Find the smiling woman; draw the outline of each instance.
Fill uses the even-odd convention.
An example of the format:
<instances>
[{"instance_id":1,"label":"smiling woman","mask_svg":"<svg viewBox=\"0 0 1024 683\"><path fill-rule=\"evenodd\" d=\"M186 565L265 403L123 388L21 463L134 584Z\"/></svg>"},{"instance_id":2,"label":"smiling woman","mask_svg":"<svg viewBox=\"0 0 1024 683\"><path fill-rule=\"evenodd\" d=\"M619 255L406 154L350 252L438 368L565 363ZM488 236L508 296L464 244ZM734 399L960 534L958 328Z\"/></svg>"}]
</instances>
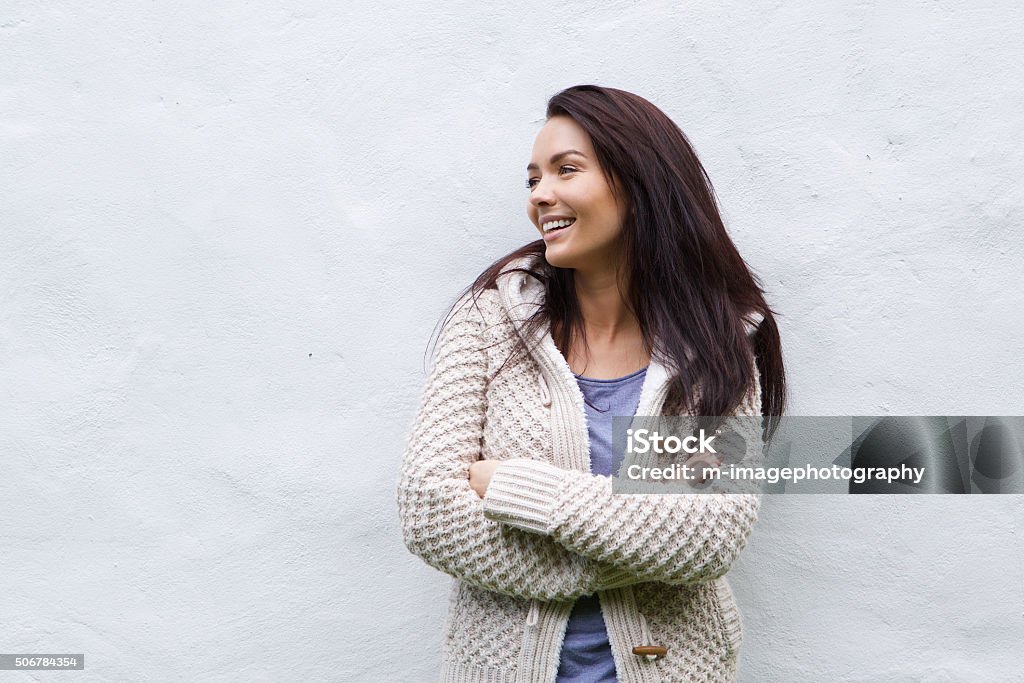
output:
<instances>
[{"instance_id":1,"label":"smiling woman","mask_svg":"<svg viewBox=\"0 0 1024 683\"><path fill-rule=\"evenodd\" d=\"M442 682L734 681L743 631L736 604L724 576L744 546L758 515L759 494L680 495L616 495L612 489L611 419L617 415L767 416L767 433L773 431L785 407L785 381L778 330L759 283L739 255L720 218L709 179L682 131L652 103L625 91L584 84L563 90L548 101L547 120L535 139L527 171L527 214L540 237L489 266L463 293L444 320L431 372L403 459L397 497L405 543L412 553L454 578L442 658ZM744 465L758 464L760 434L754 434Z\"/></svg>"}]
</instances>

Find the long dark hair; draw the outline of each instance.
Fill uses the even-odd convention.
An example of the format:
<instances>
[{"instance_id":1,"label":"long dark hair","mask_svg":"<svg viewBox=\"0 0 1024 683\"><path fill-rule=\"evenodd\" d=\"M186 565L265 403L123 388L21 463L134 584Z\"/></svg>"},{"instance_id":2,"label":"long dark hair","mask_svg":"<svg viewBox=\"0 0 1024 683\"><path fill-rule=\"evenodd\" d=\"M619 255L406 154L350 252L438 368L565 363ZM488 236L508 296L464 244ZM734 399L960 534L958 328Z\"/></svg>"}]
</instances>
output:
<instances>
[{"instance_id":1,"label":"long dark hair","mask_svg":"<svg viewBox=\"0 0 1024 683\"><path fill-rule=\"evenodd\" d=\"M622 90L594 85L577 85L561 91L548 100L546 117L569 116L586 131L610 186L620 188L630 205L622 231L624 259L630 277L627 303L637 317L648 352L670 362L678 371L671 380L670 393L697 416L729 416L738 407L756 379L761 381L762 414L769 417L766 433L773 433L785 408L787 392L779 332L771 309L767 305L761 283L742 259L723 225L710 178L683 132L670 118L646 99ZM554 267L546 262L544 240L536 240L493 262L462 294L472 293L473 300L486 289L496 288L497 277L510 262L526 256L537 256L534 268L524 270L544 284L546 294L544 304L529 320L512 354L501 368L527 350L526 342L541 326L549 326L557 347L566 353L575 337L585 342L585 330L575 290L572 269ZM749 342L745 326L747 322L758 325ZM754 355L759 378L754 377L750 355Z\"/></svg>"}]
</instances>

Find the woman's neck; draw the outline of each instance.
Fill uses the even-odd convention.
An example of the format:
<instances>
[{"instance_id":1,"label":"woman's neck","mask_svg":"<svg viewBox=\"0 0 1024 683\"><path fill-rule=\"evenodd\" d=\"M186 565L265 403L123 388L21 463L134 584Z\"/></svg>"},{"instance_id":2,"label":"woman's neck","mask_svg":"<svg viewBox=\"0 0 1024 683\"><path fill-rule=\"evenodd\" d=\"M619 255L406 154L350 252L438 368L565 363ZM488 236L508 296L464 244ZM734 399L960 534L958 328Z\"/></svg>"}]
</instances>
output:
<instances>
[{"instance_id":1,"label":"woman's neck","mask_svg":"<svg viewBox=\"0 0 1024 683\"><path fill-rule=\"evenodd\" d=\"M639 321L629 307L624 292L628 292L628 283L612 274L597 276L581 274L578 270L574 274L574 286L587 339L573 338L569 348L562 351L574 373L597 379L612 379L627 375L647 366L650 360Z\"/></svg>"},{"instance_id":2,"label":"woman's neck","mask_svg":"<svg viewBox=\"0 0 1024 683\"><path fill-rule=\"evenodd\" d=\"M628 281L626 277L618 275L614 272L604 271L600 273L583 273L577 270L573 279L576 295L588 342L593 343L614 345L617 340L623 339L632 340L640 334L640 323L627 304Z\"/></svg>"}]
</instances>

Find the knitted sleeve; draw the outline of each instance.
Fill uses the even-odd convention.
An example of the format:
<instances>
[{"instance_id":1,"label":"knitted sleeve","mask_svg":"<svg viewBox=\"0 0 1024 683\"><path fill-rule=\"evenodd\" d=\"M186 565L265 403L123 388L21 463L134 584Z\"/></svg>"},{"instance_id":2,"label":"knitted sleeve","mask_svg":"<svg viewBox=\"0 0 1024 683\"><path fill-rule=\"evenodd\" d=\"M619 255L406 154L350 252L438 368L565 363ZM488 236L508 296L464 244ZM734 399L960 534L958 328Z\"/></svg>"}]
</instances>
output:
<instances>
[{"instance_id":1,"label":"knitted sleeve","mask_svg":"<svg viewBox=\"0 0 1024 683\"><path fill-rule=\"evenodd\" d=\"M483 335L484 322L474 305L463 300L441 333L433 365L402 461L397 500L404 541L409 550L435 568L485 589L516 596L546 600L570 600L616 584L615 573L605 566L587 559L550 539L484 517L483 502L468 484L469 465L480 458L485 416L488 363Z\"/></svg>"},{"instance_id":2,"label":"knitted sleeve","mask_svg":"<svg viewBox=\"0 0 1024 683\"><path fill-rule=\"evenodd\" d=\"M760 493L642 494L612 493L612 478L558 468L548 463L521 459L506 460L495 470L484 499L485 516L513 527L548 536L567 549L607 565L598 580L635 583L653 581L674 584L683 584L710 581L726 573L746 543L759 511ZM746 466L760 460L762 442L760 432L748 427ZM760 415L759 391L753 391L736 415Z\"/></svg>"}]
</instances>

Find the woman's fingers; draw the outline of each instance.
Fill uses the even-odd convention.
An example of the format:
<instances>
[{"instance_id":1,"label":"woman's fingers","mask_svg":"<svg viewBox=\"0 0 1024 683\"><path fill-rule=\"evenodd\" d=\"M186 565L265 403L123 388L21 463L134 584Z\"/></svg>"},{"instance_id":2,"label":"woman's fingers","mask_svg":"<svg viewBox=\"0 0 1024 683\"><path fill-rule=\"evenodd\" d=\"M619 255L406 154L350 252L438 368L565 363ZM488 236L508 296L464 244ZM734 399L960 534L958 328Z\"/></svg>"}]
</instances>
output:
<instances>
[{"instance_id":1,"label":"woman's fingers","mask_svg":"<svg viewBox=\"0 0 1024 683\"><path fill-rule=\"evenodd\" d=\"M488 460L480 460L474 462L470 465L468 475L471 488L477 493L480 498L484 497L494 472L500 464L500 461Z\"/></svg>"},{"instance_id":2,"label":"woman's fingers","mask_svg":"<svg viewBox=\"0 0 1024 683\"><path fill-rule=\"evenodd\" d=\"M710 454L696 454L687 460L685 465L693 468L696 472L696 477L694 481L699 484L703 484L712 476L710 471L718 469L721 465L721 461Z\"/></svg>"}]
</instances>

